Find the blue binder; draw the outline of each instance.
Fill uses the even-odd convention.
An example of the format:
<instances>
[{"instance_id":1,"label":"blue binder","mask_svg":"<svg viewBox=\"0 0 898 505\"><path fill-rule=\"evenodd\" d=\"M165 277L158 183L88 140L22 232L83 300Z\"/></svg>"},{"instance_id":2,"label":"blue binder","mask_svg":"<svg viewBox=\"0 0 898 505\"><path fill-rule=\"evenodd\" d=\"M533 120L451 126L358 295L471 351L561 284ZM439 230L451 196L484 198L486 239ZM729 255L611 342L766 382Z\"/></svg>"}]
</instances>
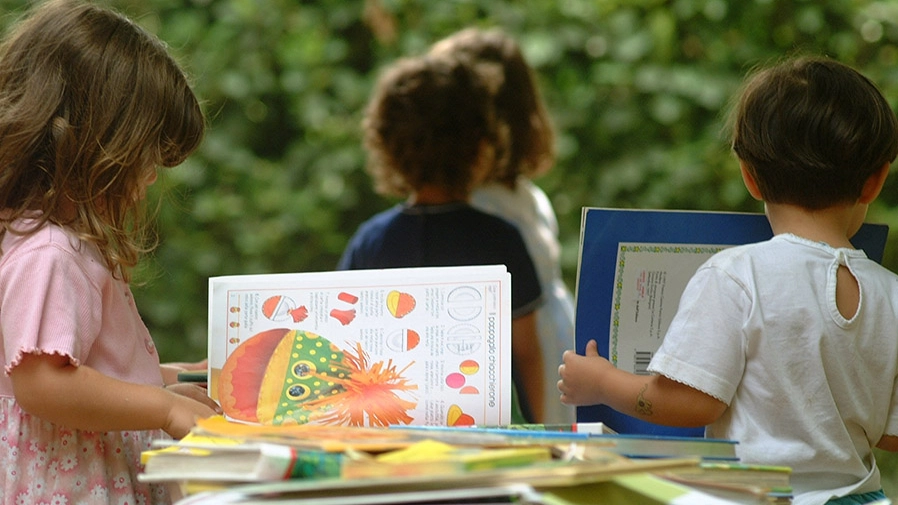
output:
<instances>
[{"instance_id":1,"label":"blue binder","mask_svg":"<svg viewBox=\"0 0 898 505\"><path fill-rule=\"evenodd\" d=\"M739 245L767 240L772 237L772 231L764 214L700 211L584 208L582 214L580 245L580 259L577 278L575 315L575 340L577 353L583 354L587 341L596 338L599 353L607 358L609 354L609 332L618 244L624 242L641 243ZM590 406L577 408L577 422L600 421L620 433L678 436L703 436L704 428L679 428L656 425L617 412L605 406ZM865 223L852 240L854 246L865 251L868 257L881 263L888 234L888 225Z\"/></svg>"}]
</instances>

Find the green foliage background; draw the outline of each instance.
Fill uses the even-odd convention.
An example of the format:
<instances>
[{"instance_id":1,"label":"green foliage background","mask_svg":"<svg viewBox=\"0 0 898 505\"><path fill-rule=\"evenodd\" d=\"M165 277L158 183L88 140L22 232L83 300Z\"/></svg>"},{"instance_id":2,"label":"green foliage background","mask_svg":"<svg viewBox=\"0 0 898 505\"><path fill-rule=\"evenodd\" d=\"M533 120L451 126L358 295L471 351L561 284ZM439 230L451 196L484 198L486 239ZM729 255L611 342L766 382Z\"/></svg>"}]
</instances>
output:
<instances>
[{"instance_id":1,"label":"green foliage background","mask_svg":"<svg viewBox=\"0 0 898 505\"><path fill-rule=\"evenodd\" d=\"M359 133L360 115L379 69L399 56L420 53L439 38L468 25L500 26L518 38L537 73L559 135L557 167L536 182L550 195L560 221L564 272L573 289L579 236L580 208L590 206L761 211L745 192L722 130L728 102L749 68L792 53L825 54L857 67L881 86L890 101L898 106L898 3L886 0L537 0L531 1L467 0L114 0L107 1L165 40L192 76L210 118L210 131L199 152L153 187L165 200L159 218L160 248L144 262L135 296L165 360L193 360L205 357L207 277L226 274L331 270L351 233L362 220L393 203L374 194L365 173ZM898 226L898 177L892 176L869 219ZM896 457L879 453L890 494L898 496ZM28 2L0 0L3 25L13 20ZM884 263L895 271L898 262L894 232Z\"/></svg>"}]
</instances>

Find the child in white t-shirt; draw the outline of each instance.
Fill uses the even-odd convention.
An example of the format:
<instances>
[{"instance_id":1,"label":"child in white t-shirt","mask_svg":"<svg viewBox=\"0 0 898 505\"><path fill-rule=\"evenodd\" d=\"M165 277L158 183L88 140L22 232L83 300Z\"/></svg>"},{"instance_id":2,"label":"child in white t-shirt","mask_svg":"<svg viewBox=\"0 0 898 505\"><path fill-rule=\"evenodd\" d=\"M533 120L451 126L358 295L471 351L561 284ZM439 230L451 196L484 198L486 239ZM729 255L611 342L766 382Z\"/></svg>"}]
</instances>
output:
<instances>
[{"instance_id":1,"label":"child in white t-shirt","mask_svg":"<svg viewBox=\"0 0 898 505\"><path fill-rule=\"evenodd\" d=\"M869 203L877 197L898 151L898 120L876 86L853 69L829 59L806 57L786 61L757 73L748 80L733 115L733 145L747 190L764 203L775 238L764 242L722 250L702 266L688 284L662 345L651 361L651 376L634 375L616 368L597 354L594 340L587 345L585 357L568 350L559 369L561 401L573 405L606 404L622 412L658 424L707 427L706 436L738 440L737 453L742 462L791 466L795 505L833 503L866 503L884 498L872 447L898 451L898 337L898 276L872 261L848 242L864 221Z\"/></svg>"}]
</instances>

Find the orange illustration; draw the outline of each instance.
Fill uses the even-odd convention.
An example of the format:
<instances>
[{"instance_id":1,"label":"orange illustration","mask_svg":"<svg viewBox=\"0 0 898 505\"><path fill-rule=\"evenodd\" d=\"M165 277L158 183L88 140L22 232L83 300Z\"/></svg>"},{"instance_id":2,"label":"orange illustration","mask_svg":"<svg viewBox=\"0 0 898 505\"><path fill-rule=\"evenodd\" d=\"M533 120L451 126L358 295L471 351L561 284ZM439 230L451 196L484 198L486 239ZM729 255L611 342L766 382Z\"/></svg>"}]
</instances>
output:
<instances>
[{"instance_id":1,"label":"orange illustration","mask_svg":"<svg viewBox=\"0 0 898 505\"><path fill-rule=\"evenodd\" d=\"M459 366L459 370L466 375L472 375L478 372L480 368L478 361L473 360L466 360L461 362Z\"/></svg>"},{"instance_id":2,"label":"orange illustration","mask_svg":"<svg viewBox=\"0 0 898 505\"><path fill-rule=\"evenodd\" d=\"M386 303L389 311L395 318L401 318L409 314L415 308L416 300L410 294L393 290L388 293Z\"/></svg>"},{"instance_id":3,"label":"orange illustration","mask_svg":"<svg viewBox=\"0 0 898 505\"><path fill-rule=\"evenodd\" d=\"M450 407L447 413L447 426L473 426L475 422L474 418L468 414L464 413L459 405L453 404Z\"/></svg>"},{"instance_id":4,"label":"orange illustration","mask_svg":"<svg viewBox=\"0 0 898 505\"><path fill-rule=\"evenodd\" d=\"M355 318L356 314L355 309L342 310L340 309L332 309L330 312L330 316L337 320L344 326L348 325Z\"/></svg>"},{"instance_id":5,"label":"orange illustration","mask_svg":"<svg viewBox=\"0 0 898 505\"><path fill-rule=\"evenodd\" d=\"M240 344L227 359L221 371L217 386L218 397L224 413L234 419L265 424L301 424L311 422L319 424L361 426L365 425L385 427L394 424L409 424L413 419L407 411L416 407L416 402L397 397L398 392L407 393L418 388L402 376L407 368L398 371L391 361L369 363L367 354L359 343L352 349L343 351L328 340L310 332L286 329L275 329L262 332Z\"/></svg>"}]
</instances>

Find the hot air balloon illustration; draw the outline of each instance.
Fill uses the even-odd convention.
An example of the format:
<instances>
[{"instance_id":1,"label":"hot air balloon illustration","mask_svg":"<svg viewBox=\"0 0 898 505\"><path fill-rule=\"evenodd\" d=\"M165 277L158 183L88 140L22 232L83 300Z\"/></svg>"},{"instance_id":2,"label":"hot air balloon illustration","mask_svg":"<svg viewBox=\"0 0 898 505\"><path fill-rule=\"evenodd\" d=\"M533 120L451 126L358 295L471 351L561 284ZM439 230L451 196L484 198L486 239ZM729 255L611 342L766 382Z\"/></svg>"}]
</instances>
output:
<instances>
[{"instance_id":1,"label":"hot air balloon illustration","mask_svg":"<svg viewBox=\"0 0 898 505\"><path fill-rule=\"evenodd\" d=\"M411 364L400 370L391 361L369 364L369 356L358 343L354 349L343 351L324 337L303 330L275 329L262 332L241 343L227 359L221 371L218 387L219 400L225 414L237 420L275 425L308 423L357 426L388 426L392 424L409 424L413 419L407 412L416 406L416 402L398 397L397 392L405 393L418 388L402 376Z\"/></svg>"}]
</instances>

